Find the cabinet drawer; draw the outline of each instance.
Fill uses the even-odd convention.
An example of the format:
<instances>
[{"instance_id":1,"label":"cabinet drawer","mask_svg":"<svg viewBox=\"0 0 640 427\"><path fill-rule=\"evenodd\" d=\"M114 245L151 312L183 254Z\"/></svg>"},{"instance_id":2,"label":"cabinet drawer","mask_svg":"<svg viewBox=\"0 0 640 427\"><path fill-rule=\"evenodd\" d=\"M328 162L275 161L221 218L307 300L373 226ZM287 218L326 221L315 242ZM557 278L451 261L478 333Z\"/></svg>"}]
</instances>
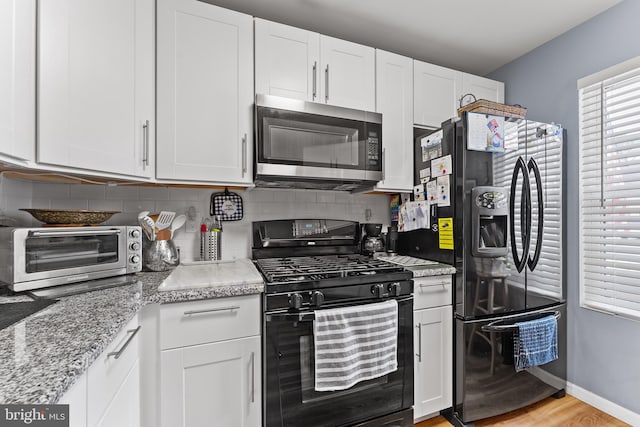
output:
<instances>
[{"instance_id":1,"label":"cabinet drawer","mask_svg":"<svg viewBox=\"0 0 640 427\"><path fill-rule=\"evenodd\" d=\"M214 299L191 302L164 304L160 306L160 346L162 350L199 344L258 335L260 334L260 294L252 295Z\"/></svg>"},{"instance_id":2,"label":"cabinet drawer","mask_svg":"<svg viewBox=\"0 0 640 427\"><path fill-rule=\"evenodd\" d=\"M414 278L414 309L419 309L450 305L452 304L452 279L450 275Z\"/></svg>"},{"instance_id":3,"label":"cabinet drawer","mask_svg":"<svg viewBox=\"0 0 640 427\"><path fill-rule=\"evenodd\" d=\"M100 356L88 369L87 406L88 426L92 426L96 424L110 403L139 357L139 348L140 326L136 315L117 335L113 342L109 344Z\"/></svg>"}]
</instances>

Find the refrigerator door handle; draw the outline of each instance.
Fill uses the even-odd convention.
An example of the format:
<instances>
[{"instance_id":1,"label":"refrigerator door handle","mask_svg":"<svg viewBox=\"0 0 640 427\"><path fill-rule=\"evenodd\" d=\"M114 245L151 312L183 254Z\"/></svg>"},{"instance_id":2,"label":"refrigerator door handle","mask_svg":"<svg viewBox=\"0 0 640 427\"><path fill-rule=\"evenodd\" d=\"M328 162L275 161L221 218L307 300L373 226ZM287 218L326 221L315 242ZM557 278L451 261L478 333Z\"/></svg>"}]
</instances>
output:
<instances>
[{"instance_id":1,"label":"refrigerator door handle","mask_svg":"<svg viewBox=\"0 0 640 427\"><path fill-rule=\"evenodd\" d=\"M523 215L521 215L521 237L523 245L522 257L519 256L516 240L515 225L515 212L516 186L519 173L521 172L523 177L523 192L521 193L522 199L521 204L527 204L527 199L526 190L529 188L528 181L527 167L521 155L516 162L513 172L510 191L509 210L509 219L510 237L512 254L516 269L519 273L523 270L527 263L527 257L529 249L529 242L527 237L525 220ZM520 208L522 213L523 206Z\"/></svg>"},{"instance_id":2,"label":"refrigerator door handle","mask_svg":"<svg viewBox=\"0 0 640 427\"><path fill-rule=\"evenodd\" d=\"M537 193L537 201L538 205L537 210L537 217L538 221L537 226L536 245L533 259L528 255L528 266L530 271L534 271L539 260L541 254L544 224L544 206L541 175L539 168L534 158L530 158L528 162L528 172L534 171Z\"/></svg>"}]
</instances>

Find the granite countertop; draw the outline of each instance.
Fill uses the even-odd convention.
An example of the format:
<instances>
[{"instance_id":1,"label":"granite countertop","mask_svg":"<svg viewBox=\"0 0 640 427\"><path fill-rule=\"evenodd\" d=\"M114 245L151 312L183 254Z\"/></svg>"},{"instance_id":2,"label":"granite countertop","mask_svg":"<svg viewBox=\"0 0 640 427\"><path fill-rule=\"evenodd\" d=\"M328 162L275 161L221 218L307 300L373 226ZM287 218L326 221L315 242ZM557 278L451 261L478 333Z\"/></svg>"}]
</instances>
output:
<instances>
[{"instance_id":1,"label":"granite countertop","mask_svg":"<svg viewBox=\"0 0 640 427\"><path fill-rule=\"evenodd\" d=\"M426 260L409 256L399 255L382 255L377 258L396 264L400 265L413 272L413 277L415 278L445 275L451 275L456 273L456 268L450 265L434 261Z\"/></svg>"},{"instance_id":2,"label":"granite countertop","mask_svg":"<svg viewBox=\"0 0 640 427\"><path fill-rule=\"evenodd\" d=\"M236 265L236 278L213 283L205 287L201 282L193 287L175 286L166 291L158 290L165 280L175 284L171 278L173 271L136 273L138 280L132 284L60 298L58 302L0 331L0 404L55 404L75 381L99 356L120 330L146 304L177 302L262 293L264 286L261 277L249 260L240 260L240 265ZM4 303L25 301L25 295L0 298ZM243 272L247 273L247 277L241 278ZM176 268L178 275L183 274Z\"/></svg>"}]
</instances>

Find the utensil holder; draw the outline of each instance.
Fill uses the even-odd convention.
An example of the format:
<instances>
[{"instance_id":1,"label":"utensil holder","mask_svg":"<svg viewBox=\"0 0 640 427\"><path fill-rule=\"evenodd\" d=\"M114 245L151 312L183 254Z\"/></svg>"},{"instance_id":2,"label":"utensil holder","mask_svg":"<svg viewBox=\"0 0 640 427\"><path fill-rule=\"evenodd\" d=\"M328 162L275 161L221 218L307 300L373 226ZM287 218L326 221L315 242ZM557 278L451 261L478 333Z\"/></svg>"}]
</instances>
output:
<instances>
[{"instance_id":1,"label":"utensil holder","mask_svg":"<svg viewBox=\"0 0 640 427\"><path fill-rule=\"evenodd\" d=\"M146 270L155 271L165 271L175 267L180 263L179 253L173 241L174 240L162 240L146 241L146 244L143 248L143 266Z\"/></svg>"},{"instance_id":2,"label":"utensil holder","mask_svg":"<svg viewBox=\"0 0 640 427\"><path fill-rule=\"evenodd\" d=\"M207 232L203 232L201 238L201 260L209 261L212 260L221 260L221 239L222 231L209 231Z\"/></svg>"}]
</instances>

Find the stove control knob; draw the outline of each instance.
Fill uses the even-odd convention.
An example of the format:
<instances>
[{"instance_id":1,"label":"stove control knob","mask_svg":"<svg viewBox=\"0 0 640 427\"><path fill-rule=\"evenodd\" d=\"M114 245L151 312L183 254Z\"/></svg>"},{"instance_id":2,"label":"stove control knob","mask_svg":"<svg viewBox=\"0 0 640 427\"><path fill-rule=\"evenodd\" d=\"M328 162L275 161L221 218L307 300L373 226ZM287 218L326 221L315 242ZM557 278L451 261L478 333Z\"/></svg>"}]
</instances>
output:
<instances>
[{"instance_id":1,"label":"stove control knob","mask_svg":"<svg viewBox=\"0 0 640 427\"><path fill-rule=\"evenodd\" d=\"M138 242L134 242L130 244L130 249L133 251L138 251L140 248L140 244Z\"/></svg>"},{"instance_id":2,"label":"stove control knob","mask_svg":"<svg viewBox=\"0 0 640 427\"><path fill-rule=\"evenodd\" d=\"M130 257L130 262L133 264L138 264L140 261L140 257L137 255L132 255L134 256Z\"/></svg>"},{"instance_id":3,"label":"stove control knob","mask_svg":"<svg viewBox=\"0 0 640 427\"><path fill-rule=\"evenodd\" d=\"M319 291L314 291L311 295L311 304L317 307L321 306L324 302L325 298L323 293Z\"/></svg>"},{"instance_id":4,"label":"stove control knob","mask_svg":"<svg viewBox=\"0 0 640 427\"><path fill-rule=\"evenodd\" d=\"M377 298L382 298L388 296L388 293L385 292L385 286L382 284L375 284L377 285L373 285L371 289L371 293Z\"/></svg>"},{"instance_id":5,"label":"stove control knob","mask_svg":"<svg viewBox=\"0 0 640 427\"><path fill-rule=\"evenodd\" d=\"M391 295L396 297L400 296L401 292L401 287L400 283L396 282L394 283L393 283L388 286L388 290Z\"/></svg>"},{"instance_id":6,"label":"stove control knob","mask_svg":"<svg viewBox=\"0 0 640 427\"><path fill-rule=\"evenodd\" d=\"M136 238L140 237L140 231L136 229L134 229L130 231L130 235L132 238Z\"/></svg>"},{"instance_id":7,"label":"stove control knob","mask_svg":"<svg viewBox=\"0 0 640 427\"><path fill-rule=\"evenodd\" d=\"M300 309L302 305L303 299L301 295L297 293L294 293L289 296L289 304L290 308L296 309Z\"/></svg>"}]
</instances>

